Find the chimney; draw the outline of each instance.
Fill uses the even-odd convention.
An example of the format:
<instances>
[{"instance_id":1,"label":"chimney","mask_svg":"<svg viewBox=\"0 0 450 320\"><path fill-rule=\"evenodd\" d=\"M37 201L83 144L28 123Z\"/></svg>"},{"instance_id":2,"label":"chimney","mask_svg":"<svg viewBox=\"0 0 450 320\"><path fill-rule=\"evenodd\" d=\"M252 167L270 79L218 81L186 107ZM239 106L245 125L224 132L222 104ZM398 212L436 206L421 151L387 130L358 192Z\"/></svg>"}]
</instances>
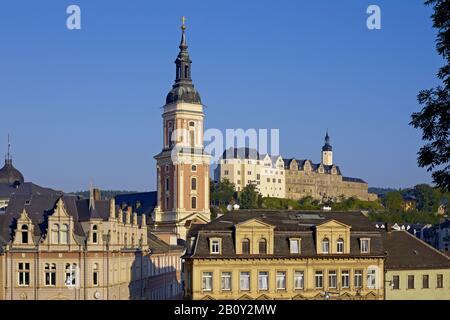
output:
<instances>
[{"instance_id":1,"label":"chimney","mask_svg":"<svg viewBox=\"0 0 450 320\"><path fill-rule=\"evenodd\" d=\"M146 214L144 213L142 213L141 220L141 225L142 227L146 227Z\"/></svg>"},{"instance_id":2,"label":"chimney","mask_svg":"<svg viewBox=\"0 0 450 320\"><path fill-rule=\"evenodd\" d=\"M133 213L133 225L137 225L137 213L135 213L137 212Z\"/></svg>"},{"instance_id":3,"label":"chimney","mask_svg":"<svg viewBox=\"0 0 450 320\"><path fill-rule=\"evenodd\" d=\"M387 222L385 224L385 228L386 232L390 232L392 231L392 227L391 223Z\"/></svg>"},{"instance_id":4,"label":"chimney","mask_svg":"<svg viewBox=\"0 0 450 320\"><path fill-rule=\"evenodd\" d=\"M90 190L89 205L90 209L95 209L95 201L97 201L101 200L101 197L100 190L96 188L90 188Z\"/></svg>"}]
</instances>

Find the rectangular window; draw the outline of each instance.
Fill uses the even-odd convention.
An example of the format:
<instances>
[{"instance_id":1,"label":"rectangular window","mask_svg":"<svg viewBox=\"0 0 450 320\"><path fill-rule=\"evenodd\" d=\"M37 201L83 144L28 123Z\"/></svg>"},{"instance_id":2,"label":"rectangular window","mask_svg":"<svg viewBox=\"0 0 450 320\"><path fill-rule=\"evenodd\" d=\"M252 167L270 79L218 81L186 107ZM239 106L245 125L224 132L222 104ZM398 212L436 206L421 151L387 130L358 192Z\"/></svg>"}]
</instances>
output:
<instances>
[{"instance_id":1,"label":"rectangular window","mask_svg":"<svg viewBox=\"0 0 450 320\"><path fill-rule=\"evenodd\" d=\"M337 274L335 270L333 270L328 272L328 284L329 288L337 288Z\"/></svg>"},{"instance_id":2,"label":"rectangular window","mask_svg":"<svg viewBox=\"0 0 450 320\"><path fill-rule=\"evenodd\" d=\"M323 288L323 271L316 271L315 274L315 287L316 289Z\"/></svg>"},{"instance_id":3,"label":"rectangular window","mask_svg":"<svg viewBox=\"0 0 450 320\"><path fill-rule=\"evenodd\" d=\"M304 289L304 271L295 271L294 274L294 287L296 290L300 290Z\"/></svg>"},{"instance_id":4,"label":"rectangular window","mask_svg":"<svg viewBox=\"0 0 450 320\"><path fill-rule=\"evenodd\" d=\"M220 240L218 239L215 239L211 240L211 254L220 254Z\"/></svg>"},{"instance_id":5,"label":"rectangular window","mask_svg":"<svg viewBox=\"0 0 450 320\"><path fill-rule=\"evenodd\" d=\"M212 284L213 277L213 273L211 272L203 272L202 277L202 290L205 291L212 291L212 287L213 283Z\"/></svg>"},{"instance_id":6,"label":"rectangular window","mask_svg":"<svg viewBox=\"0 0 450 320\"><path fill-rule=\"evenodd\" d=\"M290 239L290 253L293 254L299 254L300 252L300 240L298 239Z\"/></svg>"},{"instance_id":7,"label":"rectangular window","mask_svg":"<svg viewBox=\"0 0 450 320\"><path fill-rule=\"evenodd\" d=\"M98 286L99 284L99 276L98 271L93 271L93 286Z\"/></svg>"},{"instance_id":8,"label":"rectangular window","mask_svg":"<svg viewBox=\"0 0 450 320\"><path fill-rule=\"evenodd\" d=\"M348 270L343 270L341 273L341 278L342 288L349 288L350 286L350 271Z\"/></svg>"},{"instance_id":9,"label":"rectangular window","mask_svg":"<svg viewBox=\"0 0 450 320\"><path fill-rule=\"evenodd\" d=\"M259 272L258 275L258 287L260 291L264 291L268 290L269 274L268 272Z\"/></svg>"},{"instance_id":10,"label":"rectangular window","mask_svg":"<svg viewBox=\"0 0 450 320\"><path fill-rule=\"evenodd\" d=\"M226 169L224 172L224 175L228 175L229 173L228 169L227 171Z\"/></svg>"},{"instance_id":11,"label":"rectangular window","mask_svg":"<svg viewBox=\"0 0 450 320\"><path fill-rule=\"evenodd\" d=\"M256 177L257 180L260 180L260 174L257 174Z\"/></svg>"},{"instance_id":12,"label":"rectangular window","mask_svg":"<svg viewBox=\"0 0 450 320\"><path fill-rule=\"evenodd\" d=\"M56 265L54 264L45 264L44 268L45 274L45 286L55 286L56 284Z\"/></svg>"},{"instance_id":13,"label":"rectangular window","mask_svg":"<svg viewBox=\"0 0 450 320\"><path fill-rule=\"evenodd\" d=\"M240 272L240 290L243 291L249 291L250 289L250 272Z\"/></svg>"},{"instance_id":14,"label":"rectangular window","mask_svg":"<svg viewBox=\"0 0 450 320\"><path fill-rule=\"evenodd\" d=\"M231 272L222 272L221 277L221 289L224 291L231 291L231 283L232 285L231 276Z\"/></svg>"},{"instance_id":15,"label":"rectangular window","mask_svg":"<svg viewBox=\"0 0 450 320\"><path fill-rule=\"evenodd\" d=\"M284 271L278 271L276 275L276 282L277 290L286 290L286 272Z\"/></svg>"},{"instance_id":16,"label":"rectangular window","mask_svg":"<svg viewBox=\"0 0 450 320\"><path fill-rule=\"evenodd\" d=\"M363 271L361 270L355 270L355 276L354 274L355 279L354 280L354 284L356 288L362 288L363 286Z\"/></svg>"},{"instance_id":17,"label":"rectangular window","mask_svg":"<svg viewBox=\"0 0 450 320\"><path fill-rule=\"evenodd\" d=\"M376 286L376 270L374 269L369 269L367 275L367 287L371 289L374 289Z\"/></svg>"},{"instance_id":18,"label":"rectangular window","mask_svg":"<svg viewBox=\"0 0 450 320\"><path fill-rule=\"evenodd\" d=\"M250 175L252 174L251 171L248 171L247 174Z\"/></svg>"},{"instance_id":19,"label":"rectangular window","mask_svg":"<svg viewBox=\"0 0 450 320\"><path fill-rule=\"evenodd\" d=\"M362 239L360 240L361 248L361 253L369 253L369 239Z\"/></svg>"},{"instance_id":20,"label":"rectangular window","mask_svg":"<svg viewBox=\"0 0 450 320\"><path fill-rule=\"evenodd\" d=\"M30 284L30 264L28 263L18 263L18 285L21 286L29 286Z\"/></svg>"},{"instance_id":21,"label":"rectangular window","mask_svg":"<svg viewBox=\"0 0 450 320\"><path fill-rule=\"evenodd\" d=\"M394 275L396 276L393 276L392 285L393 290L399 290L400 288L400 277L398 275Z\"/></svg>"},{"instance_id":22,"label":"rectangular window","mask_svg":"<svg viewBox=\"0 0 450 320\"><path fill-rule=\"evenodd\" d=\"M436 280L437 280L436 285L437 288L443 288L443 276L442 274L438 274Z\"/></svg>"},{"instance_id":23,"label":"rectangular window","mask_svg":"<svg viewBox=\"0 0 450 320\"><path fill-rule=\"evenodd\" d=\"M408 289L414 289L414 279L415 281L414 275L408 275Z\"/></svg>"},{"instance_id":24,"label":"rectangular window","mask_svg":"<svg viewBox=\"0 0 450 320\"><path fill-rule=\"evenodd\" d=\"M424 289L428 289L429 287L429 275L423 275L422 278L422 288Z\"/></svg>"}]
</instances>

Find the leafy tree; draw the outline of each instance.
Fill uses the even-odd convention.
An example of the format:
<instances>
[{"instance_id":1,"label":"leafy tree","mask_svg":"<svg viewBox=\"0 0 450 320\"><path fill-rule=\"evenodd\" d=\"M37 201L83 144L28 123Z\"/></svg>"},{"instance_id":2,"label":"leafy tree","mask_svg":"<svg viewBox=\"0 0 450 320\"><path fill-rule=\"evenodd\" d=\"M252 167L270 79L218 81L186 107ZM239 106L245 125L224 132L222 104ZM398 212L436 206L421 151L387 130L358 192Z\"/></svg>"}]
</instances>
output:
<instances>
[{"instance_id":1,"label":"leafy tree","mask_svg":"<svg viewBox=\"0 0 450 320\"><path fill-rule=\"evenodd\" d=\"M215 183L211 181L210 186L210 197L213 204L224 205L226 205L232 202L233 202L235 193L235 187L233 183L232 183L227 179L223 179L223 180L216 183Z\"/></svg>"},{"instance_id":2,"label":"leafy tree","mask_svg":"<svg viewBox=\"0 0 450 320\"><path fill-rule=\"evenodd\" d=\"M247 184L243 189L239 196L239 200L240 208L245 209L251 209L260 208L262 204L262 197L260 193L256 190L256 186L253 184Z\"/></svg>"},{"instance_id":3,"label":"leafy tree","mask_svg":"<svg viewBox=\"0 0 450 320\"><path fill-rule=\"evenodd\" d=\"M437 75L443 82L443 86L421 91L418 96L419 105L425 105L421 111L412 114L410 124L415 128L422 129L422 139L427 142L418 152L418 163L420 167L426 167L428 172L432 172L433 182L443 190L450 191L450 166L449 162L450 158L450 99L450 0L427 0L424 4L433 6L434 12L432 16L433 26L438 30L437 43L436 47L438 54L445 58L446 64L439 71Z\"/></svg>"},{"instance_id":4,"label":"leafy tree","mask_svg":"<svg viewBox=\"0 0 450 320\"><path fill-rule=\"evenodd\" d=\"M417 209L422 212L435 213L439 205L441 198L441 193L437 190L426 184L421 184L415 186L412 192L417 201Z\"/></svg>"},{"instance_id":5,"label":"leafy tree","mask_svg":"<svg viewBox=\"0 0 450 320\"><path fill-rule=\"evenodd\" d=\"M402 204L403 198L402 194L398 191L391 191L393 192L388 192L383 199L383 203L386 209L386 210L391 211L398 212L402 211Z\"/></svg>"},{"instance_id":6,"label":"leafy tree","mask_svg":"<svg viewBox=\"0 0 450 320\"><path fill-rule=\"evenodd\" d=\"M299 209L306 210L317 210L321 208L320 203L320 201L310 196L306 196L297 201L300 207Z\"/></svg>"}]
</instances>

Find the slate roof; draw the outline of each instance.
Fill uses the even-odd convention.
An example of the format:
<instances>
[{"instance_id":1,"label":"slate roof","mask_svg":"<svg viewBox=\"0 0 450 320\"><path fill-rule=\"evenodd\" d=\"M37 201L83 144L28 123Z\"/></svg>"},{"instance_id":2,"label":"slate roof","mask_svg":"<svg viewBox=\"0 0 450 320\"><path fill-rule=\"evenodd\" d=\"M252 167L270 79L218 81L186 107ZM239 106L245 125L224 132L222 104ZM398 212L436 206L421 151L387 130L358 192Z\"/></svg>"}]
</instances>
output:
<instances>
[{"instance_id":1,"label":"slate roof","mask_svg":"<svg viewBox=\"0 0 450 320\"><path fill-rule=\"evenodd\" d=\"M152 212L157 205L157 194L156 190L151 192L147 192L128 194L117 195L115 198L116 204L117 206L122 207L122 205L133 208L133 212L136 212L139 216L145 214L149 217Z\"/></svg>"},{"instance_id":2,"label":"slate roof","mask_svg":"<svg viewBox=\"0 0 450 320\"><path fill-rule=\"evenodd\" d=\"M292 158L288 159L283 159L285 169L288 170L290 169L291 162L296 159L297 165L298 163L297 168L300 172L305 170L304 168L307 161L311 164L312 171L318 171L319 167L320 167L321 163L314 163L310 160L306 159L299 159ZM324 169L324 173L331 174L331 171L334 165L324 165L322 164ZM338 175L342 175L341 171L339 166L334 166L336 168L337 172Z\"/></svg>"},{"instance_id":3,"label":"slate roof","mask_svg":"<svg viewBox=\"0 0 450 320\"><path fill-rule=\"evenodd\" d=\"M364 183L368 183L362 179L358 178L346 177L344 177L342 178L344 182L349 182Z\"/></svg>"},{"instance_id":4,"label":"slate roof","mask_svg":"<svg viewBox=\"0 0 450 320\"><path fill-rule=\"evenodd\" d=\"M16 183L22 184L24 182L24 178L21 172L14 167L12 163L12 159L7 158L4 165L0 170L0 184L7 184L12 185Z\"/></svg>"},{"instance_id":5,"label":"slate roof","mask_svg":"<svg viewBox=\"0 0 450 320\"><path fill-rule=\"evenodd\" d=\"M262 159L262 158L257 150L252 148L245 147L239 148L233 148L233 147L226 149L223 153L221 159L251 159L258 160Z\"/></svg>"},{"instance_id":6,"label":"slate roof","mask_svg":"<svg viewBox=\"0 0 450 320\"><path fill-rule=\"evenodd\" d=\"M382 234L383 244L386 252L385 269L388 270L400 270L404 269L411 270L434 269L450 269L450 258L416 237L405 231L393 231L389 232L383 231Z\"/></svg>"},{"instance_id":7,"label":"slate roof","mask_svg":"<svg viewBox=\"0 0 450 320\"><path fill-rule=\"evenodd\" d=\"M368 256L383 256L384 252L380 233L369 219L360 212L343 212L303 211L249 210L241 210L228 213L208 223L190 231L188 237L196 237L195 249L190 256L196 258L200 257L219 258L236 256L234 238L235 226L240 223L253 219L257 219L274 227L274 256L285 257L290 257L289 238L294 237L299 237L302 239L301 244L301 255L293 255L296 257L317 257L315 242L315 227L328 221L336 220L352 227L350 239L351 243L351 256L361 256L359 244L359 237L371 237L371 254ZM210 255L209 248L209 237L220 237L222 240L222 255ZM251 255L250 257L256 258L260 255Z\"/></svg>"},{"instance_id":8,"label":"slate roof","mask_svg":"<svg viewBox=\"0 0 450 320\"><path fill-rule=\"evenodd\" d=\"M32 195L30 194L46 195L56 193L62 193L61 191L57 191L49 188L45 188L30 182L24 182L16 188L14 186L7 184L0 184L0 198L8 198L13 195Z\"/></svg>"}]
</instances>

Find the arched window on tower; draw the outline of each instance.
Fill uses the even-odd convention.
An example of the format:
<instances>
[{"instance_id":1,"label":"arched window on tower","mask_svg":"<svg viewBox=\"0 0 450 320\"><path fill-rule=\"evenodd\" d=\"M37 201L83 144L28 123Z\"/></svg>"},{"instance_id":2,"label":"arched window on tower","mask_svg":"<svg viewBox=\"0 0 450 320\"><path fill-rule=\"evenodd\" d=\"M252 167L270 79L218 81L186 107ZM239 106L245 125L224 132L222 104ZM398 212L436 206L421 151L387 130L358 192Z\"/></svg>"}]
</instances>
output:
<instances>
[{"instance_id":1,"label":"arched window on tower","mask_svg":"<svg viewBox=\"0 0 450 320\"><path fill-rule=\"evenodd\" d=\"M191 180L191 190L197 190L197 180L194 176Z\"/></svg>"},{"instance_id":2,"label":"arched window on tower","mask_svg":"<svg viewBox=\"0 0 450 320\"><path fill-rule=\"evenodd\" d=\"M190 147L193 148L195 147L195 137L196 139L195 130L195 122L191 121L190 123L189 121L189 131Z\"/></svg>"},{"instance_id":3,"label":"arched window on tower","mask_svg":"<svg viewBox=\"0 0 450 320\"><path fill-rule=\"evenodd\" d=\"M26 225L22 225L21 230L21 243L24 244L28 244L29 238L29 233L28 226Z\"/></svg>"},{"instance_id":4,"label":"arched window on tower","mask_svg":"<svg viewBox=\"0 0 450 320\"><path fill-rule=\"evenodd\" d=\"M184 76L185 78L189 78L189 66L185 65L184 70Z\"/></svg>"}]
</instances>

